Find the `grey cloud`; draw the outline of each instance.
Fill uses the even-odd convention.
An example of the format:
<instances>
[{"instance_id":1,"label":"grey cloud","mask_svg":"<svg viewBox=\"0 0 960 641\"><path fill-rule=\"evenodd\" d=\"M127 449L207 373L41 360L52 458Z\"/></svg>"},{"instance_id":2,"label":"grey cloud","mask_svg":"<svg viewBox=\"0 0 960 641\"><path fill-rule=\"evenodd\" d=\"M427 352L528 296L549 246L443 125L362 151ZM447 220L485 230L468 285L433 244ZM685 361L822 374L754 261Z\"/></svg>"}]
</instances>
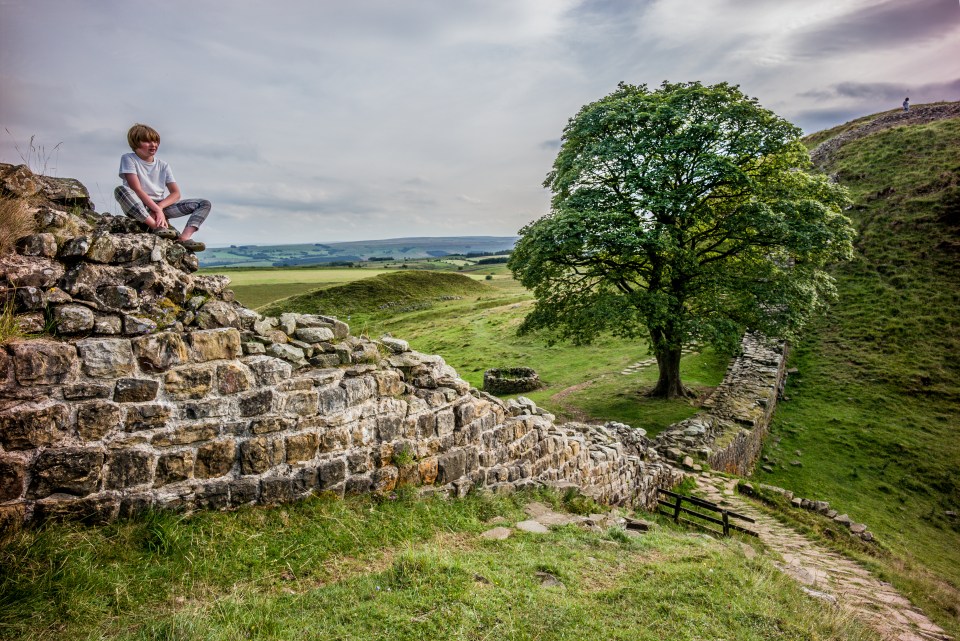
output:
<instances>
[{"instance_id":1,"label":"grey cloud","mask_svg":"<svg viewBox=\"0 0 960 641\"><path fill-rule=\"evenodd\" d=\"M862 7L826 24L821 24L794 36L791 48L796 55L811 57L834 55L844 51L892 48L929 39L945 38L950 32L956 32L960 23L960 5L954 0L888 0L880 4Z\"/></svg>"},{"instance_id":2,"label":"grey cloud","mask_svg":"<svg viewBox=\"0 0 960 641\"><path fill-rule=\"evenodd\" d=\"M554 151L559 149L561 142L559 138L544 141L539 144L538 148L542 150Z\"/></svg>"},{"instance_id":3,"label":"grey cloud","mask_svg":"<svg viewBox=\"0 0 960 641\"><path fill-rule=\"evenodd\" d=\"M797 96L821 99L850 98L860 100L866 100L892 102L897 102L907 95L911 95L911 100L916 104L923 102L931 102L943 100L955 100L960 97L960 77L952 81L914 85L907 83L874 83L844 82L833 85L825 89L819 89L802 92Z\"/></svg>"}]
</instances>

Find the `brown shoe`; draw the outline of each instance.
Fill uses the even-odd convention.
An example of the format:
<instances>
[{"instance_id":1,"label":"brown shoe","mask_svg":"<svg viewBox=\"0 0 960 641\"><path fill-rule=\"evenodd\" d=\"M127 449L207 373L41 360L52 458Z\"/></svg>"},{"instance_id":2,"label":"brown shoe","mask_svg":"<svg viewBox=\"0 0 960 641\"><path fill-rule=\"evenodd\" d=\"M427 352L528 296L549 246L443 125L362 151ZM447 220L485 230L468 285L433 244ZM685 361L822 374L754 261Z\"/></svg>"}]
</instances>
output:
<instances>
[{"instance_id":1,"label":"brown shoe","mask_svg":"<svg viewBox=\"0 0 960 641\"><path fill-rule=\"evenodd\" d=\"M153 234L165 239L172 240L178 238L179 232L175 229L171 227L165 228L156 228L152 230Z\"/></svg>"},{"instance_id":2,"label":"brown shoe","mask_svg":"<svg viewBox=\"0 0 960 641\"><path fill-rule=\"evenodd\" d=\"M205 245L203 242L190 239L187 240L177 240L177 242L187 249L194 252L201 252L205 250Z\"/></svg>"}]
</instances>

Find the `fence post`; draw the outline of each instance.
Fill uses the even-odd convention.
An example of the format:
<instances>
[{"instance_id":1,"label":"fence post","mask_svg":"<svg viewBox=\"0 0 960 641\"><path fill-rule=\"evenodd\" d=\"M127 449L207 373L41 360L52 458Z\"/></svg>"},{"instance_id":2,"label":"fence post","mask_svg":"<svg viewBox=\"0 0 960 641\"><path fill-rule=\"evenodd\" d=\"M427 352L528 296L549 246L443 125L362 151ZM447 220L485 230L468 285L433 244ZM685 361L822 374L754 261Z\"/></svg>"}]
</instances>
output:
<instances>
[{"instance_id":1,"label":"fence post","mask_svg":"<svg viewBox=\"0 0 960 641\"><path fill-rule=\"evenodd\" d=\"M681 504L682 498L679 494L676 498L676 501L674 509L674 519L676 523L679 523L679 519L681 510Z\"/></svg>"},{"instance_id":2,"label":"fence post","mask_svg":"<svg viewBox=\"0 0 960 641\"><path fill-rule=\"evenodd\" d=\"M723 534L725 537L729 536L729 518L727 510L722 510L722 516Z\"/></svg>"}]
</instances>

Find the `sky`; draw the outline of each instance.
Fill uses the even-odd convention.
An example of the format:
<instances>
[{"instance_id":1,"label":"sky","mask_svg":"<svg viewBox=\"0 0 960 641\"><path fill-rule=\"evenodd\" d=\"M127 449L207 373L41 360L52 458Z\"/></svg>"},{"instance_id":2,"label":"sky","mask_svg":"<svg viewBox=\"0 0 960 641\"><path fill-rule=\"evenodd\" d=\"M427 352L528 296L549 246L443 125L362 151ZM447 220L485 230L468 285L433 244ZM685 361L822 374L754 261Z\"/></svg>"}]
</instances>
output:
<instances>
[{"instance_id":1,"label":"sky","mask_svg":"<svg viewBox=\"0 0 960 641\"><path fill-rule=\"evenodd\" d=\"M309 243L421 236L510 235L549 211L549 192L541 185L556 155L564 125L582 106L614 91L619 81L656 87L663 81L729 82L808 133L898 106L907 95L913 104L960 99L960 0L271 0L0 0L0 162L28 163L55 176L77 178L87 186L98 212L120 213L112 195L128 128L137 121L154 126L163 137L158 156L170 163L184 197L211 199L214 210L197 237L213 245Z\"/></svg>"}]
</instances>

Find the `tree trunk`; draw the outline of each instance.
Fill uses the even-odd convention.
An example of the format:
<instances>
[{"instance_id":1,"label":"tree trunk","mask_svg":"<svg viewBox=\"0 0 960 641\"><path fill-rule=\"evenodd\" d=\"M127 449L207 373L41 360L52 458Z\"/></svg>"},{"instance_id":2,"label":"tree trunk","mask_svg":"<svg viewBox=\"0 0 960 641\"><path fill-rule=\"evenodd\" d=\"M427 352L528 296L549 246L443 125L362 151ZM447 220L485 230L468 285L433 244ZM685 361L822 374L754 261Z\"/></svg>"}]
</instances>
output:
<instances>
[{"instance_id":1,"label":"tree trunk","mask_svg":"<svg viewBox=\"0 0 960 641\"><path fill-rule=\"evenodd\" d=\"M659 371L659 378L655 387L649 392L649 396L670 399L691 397L695 395L682 385L680 374L681 348L665 350L656 354Z\"/></svg>"}]
</instances>

